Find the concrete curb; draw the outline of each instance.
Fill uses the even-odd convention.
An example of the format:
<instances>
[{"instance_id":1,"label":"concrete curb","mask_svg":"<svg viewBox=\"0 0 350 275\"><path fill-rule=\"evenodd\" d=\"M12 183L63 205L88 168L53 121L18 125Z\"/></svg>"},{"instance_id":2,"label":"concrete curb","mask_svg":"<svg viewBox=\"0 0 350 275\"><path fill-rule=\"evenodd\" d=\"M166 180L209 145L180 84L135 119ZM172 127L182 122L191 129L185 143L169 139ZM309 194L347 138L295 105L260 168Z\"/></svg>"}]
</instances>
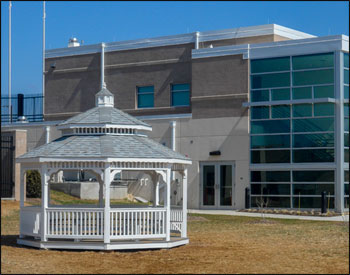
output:
<instances>
[{"instance_id":1,"label":"concrete curb","mask_svg":"<svg viewBox=\"0 0 350 275\"><path fill-rule=\"evenodd\" d=\"M265 218L289 219L303 220L318 221L340 221L349 222L349 214L337 216L330 217L308 216L304 216L276 214L263 214ZM190 209L189 208L188 213L201 214L224 215L236 216L255 217L262 217L262 214L260 213L239 212L235 210L205 210Z\"/></svg>"}]
</instances>

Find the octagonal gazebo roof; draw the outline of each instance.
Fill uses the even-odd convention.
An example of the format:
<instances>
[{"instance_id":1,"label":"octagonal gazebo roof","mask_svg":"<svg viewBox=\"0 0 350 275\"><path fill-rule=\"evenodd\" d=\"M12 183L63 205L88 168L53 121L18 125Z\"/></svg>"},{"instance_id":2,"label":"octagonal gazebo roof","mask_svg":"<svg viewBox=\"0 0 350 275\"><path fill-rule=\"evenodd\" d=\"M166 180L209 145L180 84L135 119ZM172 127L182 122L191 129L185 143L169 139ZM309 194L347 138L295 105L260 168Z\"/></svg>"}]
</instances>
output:
<instances>
[{"instance_id":1,"label":"octagonal gazebo roof","mask_svg":"<svg viewBox=\"0 0 350 275\"><path fill-rule=\"evenodd\" d=\"M152 140L145 135L138 132L140 130L152 131L152 129L150 125L120 110L114 108L114 96L104 86L101 91L96 94L96 107L75 116L58 125L58 129L63 130L63 136L47 144L40 146L18 158L18 162L25 162L27 161L38 162L67 160L69 161L80 160L101 160L107 158L114 161L121 161L125 160L142 162L143 161L150 161L172 163L191 164L190 159Z\"/></svg>"}]
</instances>

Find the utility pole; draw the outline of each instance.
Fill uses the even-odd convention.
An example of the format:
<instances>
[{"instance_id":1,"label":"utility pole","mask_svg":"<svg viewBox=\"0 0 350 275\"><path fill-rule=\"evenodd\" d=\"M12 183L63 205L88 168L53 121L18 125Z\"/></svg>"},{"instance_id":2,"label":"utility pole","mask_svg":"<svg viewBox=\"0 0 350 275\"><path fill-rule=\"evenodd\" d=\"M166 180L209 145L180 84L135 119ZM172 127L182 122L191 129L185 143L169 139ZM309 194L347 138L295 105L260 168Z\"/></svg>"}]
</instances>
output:
<instances>
[{"instance_id":1,"label":"utility pole","mask_svg":"<svg viewBox=\"0 0 350 275\"><path fill-rule=\"evenodd\" d=\"M44 118L45 110L45 20L46 16L45 7L45 1L43 1L43 41L42 63L42 93L43 97L42 102L43 106L42 108L43 116Z\"/></svg>"},{"instance_id":2,"label":"utility pole","mask_svg":"<svg viewBox=\"0 0 350 275\"><path fill-rule=\"evenodd\" d=\"M9 120L11 124L12 122L12 112L11 95L11 10L12 4L10 0L9 3L9 76L8 74L9 80L8 79L9 83L8 82L9 89L9 101L8 105L9 111Z\"/></svg>"}]
</instances>

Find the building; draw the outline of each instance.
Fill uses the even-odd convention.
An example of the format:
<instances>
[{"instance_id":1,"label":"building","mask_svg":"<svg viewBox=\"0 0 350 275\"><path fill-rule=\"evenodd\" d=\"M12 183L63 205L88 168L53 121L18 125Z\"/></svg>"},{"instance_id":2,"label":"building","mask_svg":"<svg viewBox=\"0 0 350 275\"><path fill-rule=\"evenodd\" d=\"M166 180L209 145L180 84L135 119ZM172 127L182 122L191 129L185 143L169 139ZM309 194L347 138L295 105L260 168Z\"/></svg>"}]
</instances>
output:
<instances>
[{"instance_id":1,"label":"building","mask_svg":"<svg viewBox=\"0 0 350 275\"><path fill-rule=\"evenodd\" d=\"M338 35L319 37L274 24L265 25L118 42L46 50L45 89L45 125L50 124L50 140L58 135L55 125L59 122L93 107L93 95L100 86L103 72L108 89L114 94L116 107L152 125L153 130L151 138L191 158L193 163L188 172L188 208L223 209L240 209L245 207L245 188L251 188L251 207L257 207L261 198L268 199L268 207L313 209L320 208L321 191L327 191L330 207L340 213L349 208L349 45L348 36ZM30 137L30 126L21 126L27 130Z\"/></svg>"}]
</instances>

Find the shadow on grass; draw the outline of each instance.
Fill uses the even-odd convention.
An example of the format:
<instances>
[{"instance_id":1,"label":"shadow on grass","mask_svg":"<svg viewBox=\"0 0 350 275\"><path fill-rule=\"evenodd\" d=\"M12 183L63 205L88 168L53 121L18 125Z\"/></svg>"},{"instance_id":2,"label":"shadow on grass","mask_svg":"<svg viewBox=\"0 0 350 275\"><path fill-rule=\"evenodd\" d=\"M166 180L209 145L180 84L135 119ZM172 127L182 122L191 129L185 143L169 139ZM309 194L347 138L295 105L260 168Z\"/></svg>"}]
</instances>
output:
<instances>
[{"instance_id":1,"label":"shadow on grass","mask_svg":"<svg viewBox=\"0 0 350 275\"><path fill-rule=\"evenodd\" d=\"M19 248L24 246L17 244L17 240L19 237L19 235L1 235L1 246L6 246L15 247Z\"/></svg>"}]
</instances>

